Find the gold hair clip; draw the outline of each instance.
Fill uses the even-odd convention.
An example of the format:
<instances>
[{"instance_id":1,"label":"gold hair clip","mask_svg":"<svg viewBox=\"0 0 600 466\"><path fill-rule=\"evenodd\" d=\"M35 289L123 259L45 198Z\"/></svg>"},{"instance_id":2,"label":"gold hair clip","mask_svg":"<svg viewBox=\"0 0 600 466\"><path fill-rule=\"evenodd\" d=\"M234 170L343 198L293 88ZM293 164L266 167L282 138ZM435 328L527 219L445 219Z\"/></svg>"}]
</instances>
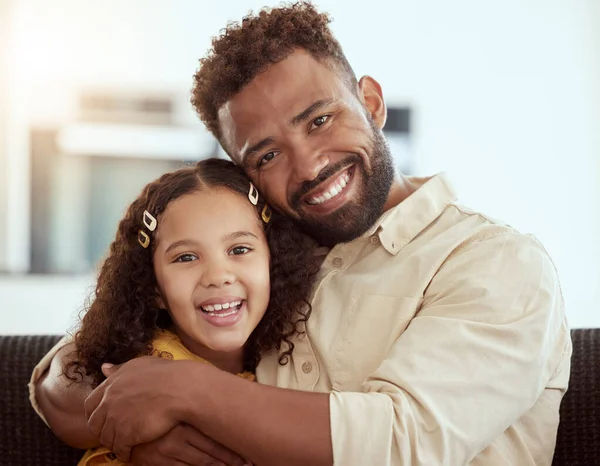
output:
<instances>
[{"instance_id":1,"label":"gold hair clip","mask_svg":"<svg viewBox=\"0 0 600 466\"><path fill-rule=\"evenodd\" d=\"M140 245L144 248L148 248L150 244L150 236L140 229L138 233L138 241Z\"/></svg>"},{"instance_id":2,"label":"gold hair clip","mask_svg":"<svg viewBox=\"0 0 600 466\"><path fill-rule=\"evenodd\" d=\"M250 187L248 195L248 197L251 203L255 206L257 205L259 198L259 196L257 188L250 182Z\"/></svg>"},{"instance_id":3,"label":"gold hair clip","mask_svg":"<svg viewBox=\"0 0 600 466\"><path fill-rule=\"evenodd\" d=\"M143 215L143 224L147 227L150 232L152 232L156 229L157 225L157 221L155 217L150 214L147 210L144 210Z\"/></svg>"},{"instance_id":4,"label":"gold hair clip","mask_svg":"<svg viewBox=\"0 0 600 466\"><path fill-rule=\"evenodd\" d=\"M268 205L266 204L265 204L262 210L261 215L262 219L264 222L265 223L269 223L270 220L272 215L272 211Z\"/></svg>"}]
</instances>

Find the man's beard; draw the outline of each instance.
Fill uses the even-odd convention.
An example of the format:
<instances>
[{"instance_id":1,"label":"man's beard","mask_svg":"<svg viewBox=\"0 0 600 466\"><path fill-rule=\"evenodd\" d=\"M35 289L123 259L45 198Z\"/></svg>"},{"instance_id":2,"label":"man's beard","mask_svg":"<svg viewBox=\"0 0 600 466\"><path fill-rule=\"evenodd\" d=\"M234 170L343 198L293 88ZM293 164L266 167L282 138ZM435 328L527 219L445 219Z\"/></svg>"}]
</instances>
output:
<instances>
[{"instance_id":1,"label":"man's beard","mask_svg":"<svg viewBox=\"0 0 600 466\"><path fill-rule=\"evenodd\" d=\"M332 247L336 244L352 241L370 229L382 214L395 176L395 170L392 156L386 141L381 132L370 118L370 125L372 129L372 136L371 173L367 173L363 158L355 154L351 154L342 161L324 168L314 180L305 182L293 196L290 204L299 216L293 220L297 227L316 240L320 245ZM353 181L356 181L357 171L360 170L362 186L359 187L360 191L355 199L349 202L330 214L322 217L314 218L306 214L302 206L301 197L342 169L354 164Z\"/></svg>"}]
</instances>

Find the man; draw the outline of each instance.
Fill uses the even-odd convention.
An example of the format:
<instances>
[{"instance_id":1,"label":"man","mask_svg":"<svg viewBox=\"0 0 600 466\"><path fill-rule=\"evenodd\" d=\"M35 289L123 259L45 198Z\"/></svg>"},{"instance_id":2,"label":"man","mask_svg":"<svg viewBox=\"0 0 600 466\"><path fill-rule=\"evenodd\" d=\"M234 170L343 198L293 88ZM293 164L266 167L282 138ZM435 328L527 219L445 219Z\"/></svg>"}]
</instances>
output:
<instances>
[{"instance_id":1,"label":"man","mask_svg":"<svg viewBox=\"0 0 600 466\"><path fill-rule=\"evenodd\" d=\"M455 203L453 192L442 176L422 180L395 174L392 159L382 133L387 111L378 81L366 76L358 81L327 25L330 20L307 3L266 11L229 27L216 41L196 75L192 101L202 120L234 161L241 165L274 208L286 214L327 249L312 300L312 314L288 364L279 365L277 354L266 355L256 371L260 385L242 380L206 365L141 358L107 370L108 380L90 394L85 387L67 387L57 376L68 346L55 355L49 372L45 372L53 353L37 369L31 386L51 427L55 429L61 416L72 419L75 427L57 432L65 441L84 447L99 441L123 459L145 464L209 464L207 457L231 465L244 459L258 465L551 465L562 397L567 387L571 347L556 270L538 241ZM75 419L89 425L89 434ZM81 413L84 398L87 418Z\"/></svg>"}]
</instances>

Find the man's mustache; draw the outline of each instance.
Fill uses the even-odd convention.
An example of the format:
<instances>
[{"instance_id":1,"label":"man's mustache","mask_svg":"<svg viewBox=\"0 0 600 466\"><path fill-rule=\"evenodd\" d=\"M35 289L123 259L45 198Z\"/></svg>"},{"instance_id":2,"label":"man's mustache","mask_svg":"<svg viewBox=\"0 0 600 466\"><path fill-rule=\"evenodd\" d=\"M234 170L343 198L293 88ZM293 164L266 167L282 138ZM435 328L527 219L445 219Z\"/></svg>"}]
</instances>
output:
<instances>
[{"instance_id":1,"label":"man's mustache","mask_svg":"<svg viewBox=\"0 0 600 466\"><path fill-rule=\"evenodd\" d=\"M361 158L356 154L352 154L344 159L334 164L329 165L322 169L314 179L303 182L295 193L291 197L289 202L292 207L297 210L301 207L301 198L309 192L345 168L354 164L358 164L362 162Z\"/></svg>"}]
</instances>

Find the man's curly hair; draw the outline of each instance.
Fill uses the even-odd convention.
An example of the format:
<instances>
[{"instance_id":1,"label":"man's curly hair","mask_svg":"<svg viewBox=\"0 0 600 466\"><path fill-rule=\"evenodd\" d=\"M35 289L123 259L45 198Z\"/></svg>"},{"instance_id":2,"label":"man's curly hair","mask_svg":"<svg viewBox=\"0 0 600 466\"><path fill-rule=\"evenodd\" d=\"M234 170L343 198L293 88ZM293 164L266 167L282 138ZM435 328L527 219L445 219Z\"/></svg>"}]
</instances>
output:
<instances>
[{"instance_id":1,"label":"man's curly hair","mask_svg":"<svg viewBox=\"0 0 600 466\"><path fill-rule=\"evenodd\" d=\"M206 159L194 166L167 173L145 187L140 195L130 206L119 224L115 239L110 247L108 256L101 267L94 294L74 339L76 349L71 361L65 364L64 375L76 383L88 377L97 385L104 379L100 366L105 362L120 364L139 356L152 354L152 342L157 328L169 329L173 323L167 311L158 307L158 287L153 265L155 233L150 233L151 244L146 250L137 241L145 209L157 219L160 230L161 216L170 203L187 194L208 189L227 189L247 199L250 183L243 171L230 161L219 159ZM261 212L265 204L262 195L256 207L257 220L263 225L270 251L270 271L271 287L269 304L264 316L245 345L244 370L253 370L264 353L273 349L280 350L280 363L285 365L294 348L291 337L303 331L302 325L310 315L309 293L318 267L310 239L296 230L289 219L273 212L270 221L265 225L261 219Z\"/></svg>"},{"instance_id":2,"label":"man's curly hair","mask_svg":"<svg viewBox=\"0 0 600 466\"><path fill-rule=\"evenodd\" d=\"M200 59L200 66L194 77L191 101L199 116L211 133L222 142L218 119L218 111L222 106L270 65L285 60L295 49L303 49L315 59L336 69L350 88L354 90L357 83L355 74L345 56L339 43L334 37L328 26L331 20L327 14L319 13L312 4L304 1L279 8L264 8L257 14L244 17L240 23L232 22L212 42L212 47L204 58Z\"/></svg>"}]
</instances>

